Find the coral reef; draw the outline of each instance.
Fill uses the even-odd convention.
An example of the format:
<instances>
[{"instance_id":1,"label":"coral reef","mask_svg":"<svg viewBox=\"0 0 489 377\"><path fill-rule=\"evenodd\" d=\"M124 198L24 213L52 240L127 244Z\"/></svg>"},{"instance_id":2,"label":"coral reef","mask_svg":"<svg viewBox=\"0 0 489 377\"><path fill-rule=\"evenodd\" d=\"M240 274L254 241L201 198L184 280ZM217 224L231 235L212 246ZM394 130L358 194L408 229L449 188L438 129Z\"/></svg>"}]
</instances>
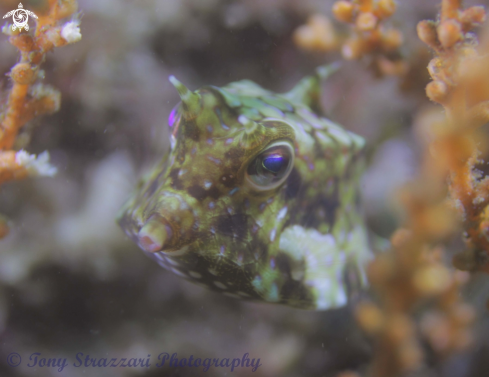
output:
<instances>
[{"instance_id":1,"label":"coral reef","mask_svg":"<svg viewBox=\"0 0 489 377\"><path fill-rule=\"evenodd\" d=\"M3 33L10 36L9 40L11 44L17 48L21 54L21 59L10 71L9 76L12 82L6 106L0 114L0 184L12 180L17 180L32 176L53 176L57 169L49 164L49 154L45 152L37 157L22 150L18 151L14 149L17 136L21 128L35 117L54 113L60 109L60 93L51 87L36 82L42 74L40 67L44 60L46 54L54 48L79 41L81 37L78 20L74 19L58 26L60 20L70 16L77 11L77 0L59 2L55 0L50 0L47 10L41 13L36 22L36 27L33 35L22 31L10 24L6 24L2 29ZM0 231L0 236L4 236L8 230ZM2 221L3 227L7 227L5 221ZM25 137L20 146L26 143Z\"/></svg>"},{"instance_id":2,"label":"coral reef","mask_svg":"<svg viewBox=\"0 0 489 377\"><path fill-rule=\"evenodd\" d=\"M128 376L199 375L202 371L188 367L155 367L159 352L177 353L179 357L239 358L246 352L262 361L255 373L245 368L234 370L234 375L273 376L377 376L409 370L412 376L477 377L488 374L489 326L485 306L487 292L484 278L451 269L450 257L465 248L469 251L458 260L469 269L483 270L484 253L476 234L483 235L485 212L479 212L473 223L461 216L468 201L454 206L450 187L460 188L437 144L451 129L442 107L425 96L429 60L471 46L478 56L472 64L483 61L487 42L482 31L476 48L474 34L466 33L449 49L434 43L433 55L416 35L416 26L420 20L436 19L440 1L397 1L395 13L376 24L379 32L393 26L403 34L401 49L387 52L380 47L363 55L359 61L345 61L340 71L323 85L322 105L328 117L366 138L371 146L368 171L362 184L363 200L371 230L394 243L371 265L372 293L369 301L329 312L311 312L244 302L213 293L168 274L141 253L115 225L115 215L143 172L169 145L166 118L179 99L167 76L173 75L193 89L209 84L220 86L241 79L250 79L277 92L289 90L298 79L312 72L316 66L342 58L340 49L348 38L369 36L369 32L358 32L354 23L337 22L333 13L334 1L314 0L295 1L153 0L120 2L93 0L78 0L83 39L69 48L52 48L36 74L60 93L64 102L56 113L34 118L21 128L12 147L1 152L15 153L25 147L31 157L47 150L58 173L54 177L4 182L0 187L0 210L11 222L10 233L0 241L0 376ZM65 357L73 364L77 352L94 357L146 357L151 354L151 368L65 368L61 373L52 368L32 368L25 365L34 351L48 357ZM486 160L485 127L474 131L463 169L469 173L475 194L487 170ZM399 91L398 78L373 76L369 64L378 58L409 61L410 93ZM310 15L323 15L310 21L318 37L332 26L336 33L313 43L314 53L296 48L293 32L306 23ZM0 37L0 71L6 75L18 62L18 50L3 33ZM482 85L473 85L465 109L476 109L485 97ZM0 80L0 109L6 109L13 79L4 75ZM51 1L25 1L23 6L40 16L48 14ZM447 85L447 93L457 92L457 71L441 70L451 76L436 76ZM487 72L469 68L465 83L482 81ZM12 351L21 354L23 363L14 369L5 362ZM18 1L0 0L1 15L17 7ZM464 245L460 236L460 227L477 230ZM229 375L229 369L212 367L207 373L217 376ZM489 5L487 1L467 0L469 6ZM473 154L473 141L479 143L480 154ZM54 28L67 23L60 19ZM0 234L5 231L0 217Z\"/></svg>"},{"instance_id":3,"label":"coral reef","mask_svg":"<svg viewBox=\"0 0 489 377\"><path fill-rule=\"evenodd\" d=\"M431 128L420 130L426 140L419 175L402 191L401 198L406 214L405 229L398 229L391 238L392 250L376 257L369 267L369 278L380 302L380 306L370 303L363 303L357 307L357 318L360 325L376 339L375 354L370 374L374 376L395 376L419 370L425 361L419 333L439 360L466 348L472 340L471 326L475 315L474 308L462 301L459 294L461 287L468 279L468 275L460 271L451 271L444 260L444 250L441 243L447 236L457 231L460 219L463 224L466 245L469 251L455 257L456 267L467 270L488 269L485 260L476 254L488 250L484 233L484 210L488 199L487 180L475 168L478 154L474 131L489 121L487 109L487 83L481 65L473 66L487 59L486 51L478 49L477 37L470 31L485 21L484 7L476 6L463 10L459 1L443 0L439 21L421 21L417 28L419 38L435 50L436 56L427 66L433 81L426 86L426 94L430 99L443 105L447 119L428 124ZM427 306L415 320L414 314L422 303ZM479 141L486 137L478 134Z\"/></svg>"},{"instance_id":4,"label":"coral reef","mask_svg":"<svg viewBox=\"0 0 489 377\"><path fill-rule=\"evenodd\" d=\"M477 38L471 31L486 20L486 15L483 7L475 6L462 10L459 1L442 1L440 22L422 21L417 26L419 38L436 51L436 56L429 64L428 69L433 80L426 88L426 94L433 101L443 105L447 118L445 124L437 126L435 152L442 167L451 171L449 184L450 196L462 218L467 251L456 256L455 261L457 267L464 270L483 270L489 273L489 266L485 257L489 250L487 222L489 193L488 188L489 179L477 169L480 153L478 146L486 137L477 130L489 121L489 78L487 71L489 52L487 38L479 47Z\"/></svg>"}]
</instances>

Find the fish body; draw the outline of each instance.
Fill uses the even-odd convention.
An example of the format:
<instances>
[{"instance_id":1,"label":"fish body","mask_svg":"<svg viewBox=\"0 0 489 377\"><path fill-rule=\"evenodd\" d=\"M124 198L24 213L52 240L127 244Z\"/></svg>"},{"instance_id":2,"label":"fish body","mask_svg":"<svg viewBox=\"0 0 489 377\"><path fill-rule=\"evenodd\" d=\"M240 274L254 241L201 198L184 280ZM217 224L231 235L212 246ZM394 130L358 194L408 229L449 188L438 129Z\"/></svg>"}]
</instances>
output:
<instances>
[{"instance_id":1,"label":"fish body","mask_svg":"<svg viewBox=\"0 0 489 377\"><path fill-rule=\"evenodd\" d=\"M193 92L174 78L170 78L182 100L170 115L171 148L156 167L140 183L135 194L121 210L118 221L125 232L150 257L163 267L184 278L230 296L247 300L277 303L304 309L324 310L345 305L351 292L366 284L364 267L370 253L359 201L359 179L364 167L364 139L318 114L321 79L329 75L333 67L319 67L315 75L304 78L287 94L275 94L248 80L232 83L222 88L207 86Z\"/></svg>"}]
</instances>

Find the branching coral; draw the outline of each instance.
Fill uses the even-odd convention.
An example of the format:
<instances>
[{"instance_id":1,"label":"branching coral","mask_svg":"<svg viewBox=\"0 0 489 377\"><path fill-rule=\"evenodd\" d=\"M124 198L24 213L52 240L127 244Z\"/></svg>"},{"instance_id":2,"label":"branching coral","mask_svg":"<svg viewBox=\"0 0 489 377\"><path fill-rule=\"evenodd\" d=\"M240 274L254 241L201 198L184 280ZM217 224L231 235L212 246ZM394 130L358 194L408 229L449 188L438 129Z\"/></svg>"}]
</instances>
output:
<instances>
[{"instance_id":1,"label":"branching coral","mask_svg":"<svg viewBox=\"0 0 489 377\"><path fill-rule=\"evenodd\" d=\"M384 21L392 15L396 9L396 5L394 0L355 0L353 1L341 0L335 3L333 7L333 12L337 20L351 24L353 27L351 34L342 46L342 54L345 59L358 59L366 55L372 55L374 60L374 65L380 73L388 75L401 75L405 73L407 69L407 63L400 57L399 48L403 41L403 35L399 30L390 27L386 27Z\"/></svg>"},{"instance_id":2,"label":"branching coral","mask_svg":"<svg viewBox=\"0 0 489 377\"><path fill-rule=\"evenodd\" d=\"M39 15L33 35L13 29L10 25L5 25L2 31L10 36L10 43L16 47L21 53L21 60L10 70L10 76L12 83L5 110L0 114L0 184L10 180L21 179L29 176L42 175L52 175L56 172L55 168L49 165L49 156L46 152L36 158L23 151L15 151L15 141L20 129L29 121L38 116L55 112L60 108L60 93L51 87L36 82L40 75L40 64L44 61L46 53L53 49L80 40L81 36L76 18L61 25L59 24L61 20L74 14L77 10L77 0L49 0L47 12ZM7 231L1 231L0 236L4 235Z\"/></svg>"},{"instance_id":3,"label":"branching coral","mask_svg":"<svg viewBox=\"0 0 489 377\"><path fill-rule=\"evenodd\" d=\"M314 14L307 19L307 23L297 28L293 35L294 41L297 45L306 50L312 51L325 52L333 51L337 49L340 41L337 33L330 19L320 14Z\"/></svg>"},{"instance_id":4,"label":"branching coral","mask_svg":"<svg viewBox=\"0 0 489 377\"><path fill-rule=\"evenodd\" d=\"M467 346L471 338L469 326L473 322L474 314L472 308L460 301L459 292L460 286L465 283L467 276L464 272L451 272L443 262L443 253L441 248L431 247L428 241L433 236L425 232L421 233L411 230L401 229L392 236L392 250L377 257L370 265L368 273L372 285L379 298L379 305L368 302L360 304L356 311L357 320L363 329L375 338L375 354L370 375L378 377L387 376L398 376L417 369L423 364L423 353L417 333L421 332L433 351L440 357L444 357ZM420 324L413 319L413 314L421 303L431 303L430 308L422 314ZM430 211L427 206L413 212L412 220L422 220L425 211Z\"/></svg>"},{"instance_id":5,"label":"branching coral","mask_svg":"<svg viewBox=\"0 0 489 377\"><path fill-rule=\"evenodd\" d=\"M462 11L460 5L460 1L444 0L439 23L424 20L418 24L418 36L426 43L435 50L437 56L430 62L428 69L433 80L426 88L426 93L430 99L444 106L447 118L445 126L438 131L439 135L434 151L445 164L450 173L449 189L450 195L462 217L467 251L455 257L455 263L458 268L466 270L482 270L489 272L487 257L489 250L489 177L483 178L476 168L479 153L477 147L481 140L477 130L489 121L489 77L487 69L489 62L489 47L487 39L479 47L476 35L469 32L476 26L485 21L486 15L483 7L475 6Z\"/></svg>"},{"instance_id":6,"label":"branching coral","mask_svg":"<svg viewBox=\"0 0 489 377\"><path fill-rule=\"evenodd\" d=\"M350 24L352 28L346 39L341 37L327 17L319 15L314 15L310 17L306 25L299 27L294 34L294 39L297 45L307 50L324 52L336 50L340 46L343 57L348 60L361 58L368 55L373 58L373 66L378 73L385 75L404 75L407 71L407 63L401 56L399 49L403 41L403 34L395 28L385 26L385 22L396 10L395 0L356 0L352 1L340 0L333 5L333 12L337 20Z\"/></svg>"},{"instance_id":7,"label":"branching coral","mask_svg":"<svg viewBox=\"0 0 489 377\"><path fill-rule=\"evenodd\" d=\"M488 75L484 68L488 63L487 46L483 44L479 47L476 36L470 31L486 19L483 7L473 7L462 11L460 1L443 0L440 21L420 21L418 31L419 38L435 50L436 56L427 67L434 81L427 86L426 93L430 99L443 105L446 113L446 120L433 125L429 131L431 140L426 143L419 176L400 194L407 216L406 225L392 236L392 250L376 257L369 267L368 276L381 304L365 303L358 306L356 314L360 325L376 339L376 350L371 373L376 377L401 375L422 365L422 350L417 334L421 334L437 356L443 358L467 346L471 341L470 325L474 318L473 308L461 301L459 291L468 277L467 272L451 271L443 261L444 257L441 242L447 236L457 231L461 220L463 225L468 252L455 259L458 268L489 270L481 253L489 250L486 236L489 194L489 178L481 179L481 174L475 170L478 155L476 130L489 121L489 106ZM430 303L421 316L419 323L412 318L419 305Z\"/></svg>"}]
</instances>

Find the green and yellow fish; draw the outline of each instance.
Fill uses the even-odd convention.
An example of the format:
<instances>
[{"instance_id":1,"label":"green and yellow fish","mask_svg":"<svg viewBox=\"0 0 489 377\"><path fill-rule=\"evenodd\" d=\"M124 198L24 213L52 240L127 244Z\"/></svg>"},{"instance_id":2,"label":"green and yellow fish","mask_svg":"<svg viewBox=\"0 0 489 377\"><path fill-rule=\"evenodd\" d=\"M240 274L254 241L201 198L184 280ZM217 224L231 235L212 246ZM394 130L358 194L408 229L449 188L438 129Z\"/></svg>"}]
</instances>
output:
<instances>
[{"instance_id":1,"label":"green and yellow fish","mask_svg":"<svg viewBox=\"0 0 489 377\"><path fill-rule=\"evenodd\" d=\"M236 298L283 304L298 308L323 310L346 305L350 292L366 284L364 266L370 255L366 231L359 204L359 178L363 170L364 140L318 114L321 81L336 68L327 66L316 69L315 75L303 79L287 94L275 94L248 80L232 83L222 88L207 86L192 92L172 76L170 80L180 95L181 101L170 115L171 148L158 165L140 184L134 196L126 203L117 221L128 236L148 255L163 267L186 279Z\"/></svg>"}]
</instances>

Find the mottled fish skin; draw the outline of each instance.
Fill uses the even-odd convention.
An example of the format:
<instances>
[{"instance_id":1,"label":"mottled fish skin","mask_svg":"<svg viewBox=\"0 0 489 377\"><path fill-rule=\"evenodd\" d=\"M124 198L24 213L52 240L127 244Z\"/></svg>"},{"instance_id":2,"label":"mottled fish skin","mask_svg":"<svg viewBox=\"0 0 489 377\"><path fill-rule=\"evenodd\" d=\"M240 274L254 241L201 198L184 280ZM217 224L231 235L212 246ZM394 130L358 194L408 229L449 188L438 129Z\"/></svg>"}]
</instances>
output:
<instances>
[{"instance_id":1,"label":"mottled fish skin","mask_svg":"<svg viewBox=\"0 0 489 377\"><path fill-rule=\"evenodd\" d=\"M315 75L304 78L293 90L284 94L275 94L250 81L234 82L222 88L207 86L192 92L174 78L170 78L183 100L170 117L172 137L172 146L163 159L140 184L135 194L121 210L118 221L126 234L160 265L182 277L230 296L248 300L285 304L297 308L322 310L345 306L351 291L366 284L364 266L370 255L366 231L359 204L359 178L363 170L364 140L311 110L319 108L320 82L334 69L330 66L318 68Z\"/></svg>"}]
</instances>

